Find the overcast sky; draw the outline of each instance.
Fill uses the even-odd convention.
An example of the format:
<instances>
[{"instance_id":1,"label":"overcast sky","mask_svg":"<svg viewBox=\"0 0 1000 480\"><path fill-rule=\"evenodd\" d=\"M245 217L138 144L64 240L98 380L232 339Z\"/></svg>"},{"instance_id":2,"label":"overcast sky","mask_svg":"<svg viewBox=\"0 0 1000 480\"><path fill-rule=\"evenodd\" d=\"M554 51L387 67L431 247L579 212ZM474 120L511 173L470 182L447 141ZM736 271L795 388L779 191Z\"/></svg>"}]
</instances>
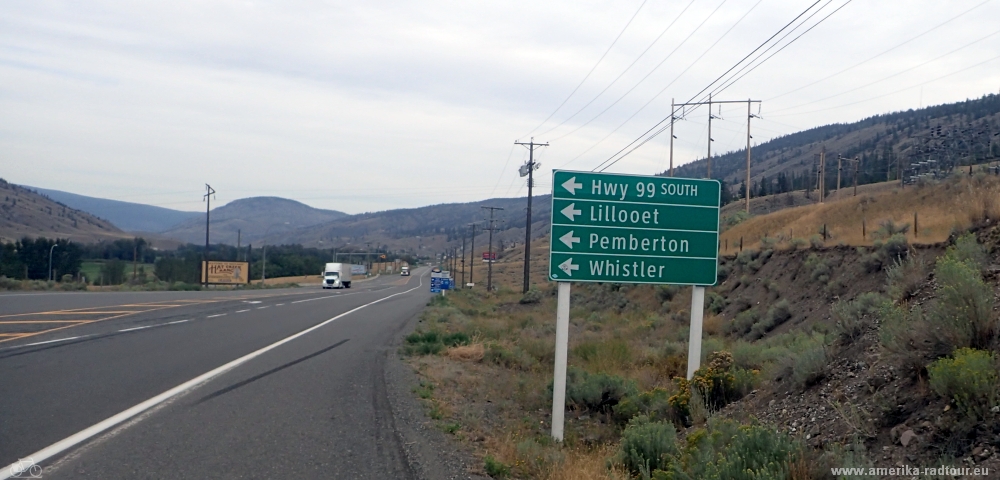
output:
<instances>
[{"instance_id":1,"label":"overcast sky","mask_svg":"<svg viewBox=\"0 0 1000 480\"><path fill-rule=\"evenodd\" d=\"M454 1L176 1L169 2L4 0L0 8L0 176L15 183L184 210L201 210L205 182L216 188L218 205L249 196L275 195L349 213L527 195L525 183L516 172L528 154L515 140L551 143L540 149L536 193L549 193L552 168L592 170L669 114L671 98L686 102L812 4L813 0L671 0L458 2ZM1000 1L966 0L922 1L823 0L799 20L807 21L761 60L840 7L838 11L714 98L764 100L751 131L755 142L833 122L850 122L881 113L957 101L1000 91ZM700 109L677 124L674 156L678 165L705 156L708 111ZM607 171L651 175L667 169L669 135L663 134L614 165ZM746 106L724 106L713 126L713 152L741 149L746 140Z\"/></svg>"}]
</instances>

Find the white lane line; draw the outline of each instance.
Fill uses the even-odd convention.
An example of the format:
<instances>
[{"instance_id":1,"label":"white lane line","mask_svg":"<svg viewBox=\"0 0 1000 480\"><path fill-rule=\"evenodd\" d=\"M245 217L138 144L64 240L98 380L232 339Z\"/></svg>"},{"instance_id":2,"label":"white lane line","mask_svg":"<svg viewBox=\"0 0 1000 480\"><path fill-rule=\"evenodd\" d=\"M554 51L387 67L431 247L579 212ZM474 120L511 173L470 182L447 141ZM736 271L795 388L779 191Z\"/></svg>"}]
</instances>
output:
<instances>
[{"instance_id":1,"label":"white lane line","mask_svg":"<svg viewBox=\"0 0 1000 480\"><path fill-rule=\"evenodd\" d=\"M331 298L338 295L328 295L330 296L312 298L308 299L301 300L290 302L293 304L311 301L320 299Z\"/></svg>"},{"instance_id":2,"label":"white lane line","mask_svg":"<svg viewBox=\"0 0 1000 480\"><path fill-rule=\"evenodd\" d=\"M423 276L420 276L420 284L415 288L387 296L360 306L338 315L320 323L225 364L117 414L23 458L31 457L34 462L39 463L63 452L82 442L87 440L149 409L214 378L244 363L282 345L316 330L352 313L394 297L408 293L421 288ZM13 474L16 463L0 469L0 480L6 480Z\"/></svg>"},{"instance_id":3,"label":"white lane line","mask_svg":"<svg viewBox=\"0 0 1000 480\"><path fill-rule=\"evenodd\" d=\"M247 312L250 310L248 309L243 309L245 310L240 310L233 312L236 313L242 313Z\"/></svg>"},{"instance_id":4,"label":"white lane line","mask_svg":"<svg viewBox=\"0 0 1000 480\"><path fill-rule=\"evenodd\" d=\"M147 326L133 327L133 328L118 330L118 332L125 332L139 330L153 327L159 325L149 325Z\"/></svg>"},{"instance_id":5,"label":"white lane line","mask_svg":"<svg viewBox=\"0 0 1000 480\"><path fill-rule=\"evenodd\" d=\"M270 307L266 306L260 306L262 307L257 307L258 311L260 309L265 309Z\"/></svg>"},{"instance_id":6,"label":"white lane line","mask_svg":"<svg viewBox=\"0 0 1000 480\"><path fill-rule=\"evenodd\" d=\"M51 343L67 341L82 338L86 336L75 336L71 337L46 341L39 342L21 345L22 347L42 345Z\"/></svg>"},{"instance_id":7,"label":"white lane line","mask_svg":"<svg viewBox=\"0 0 1000 480\"><path fill-rule=\"evenodd\" d=\"M189 319L185 319L183 320L175 321L164 324L165 325L177 324L187 322L191 320Z\"/></svg>"},{"instance_id":8,"label":"white lane line","mask_svg":"<svg viewBox=\"0 0 1000 480\"><path fill-rule=\"evenodd\" d=\"M277 304L273 305L276 307L278 306L282 306L285 304L283 303L279 303L281 304Z\"/></svg>"},{"instance_id":9,"label":"white lane line","mask_svg":"<svg viewBox=\"0 0 1000 480\"><path fill-rule=\"evenodd\" d=\"M224 316L228 314L224 313L223 314L219 314L207 316L206 318L214 318Z\"/></svg>"}]
</instances>

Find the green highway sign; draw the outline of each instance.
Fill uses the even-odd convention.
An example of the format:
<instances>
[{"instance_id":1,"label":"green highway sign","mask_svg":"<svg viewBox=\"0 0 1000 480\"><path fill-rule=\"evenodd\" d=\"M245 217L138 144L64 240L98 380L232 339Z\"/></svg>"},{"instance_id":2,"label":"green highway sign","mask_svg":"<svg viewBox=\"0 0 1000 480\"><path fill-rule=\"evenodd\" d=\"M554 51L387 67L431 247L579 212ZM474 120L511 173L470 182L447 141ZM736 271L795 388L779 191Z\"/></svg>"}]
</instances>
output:
<instances>
[{"instance_id":1,"label":"green highway sign","mask_svg":"<svg viewBox=\"0 0 1000 480\"><path fill-rule=\"evenodd\" d=\"M553 281L714 285L716 281L718 258L719 210L721 187L718 181L651 176L645 176L553 170L553 185L549 278Z\"/></svg>"}]
</instances>

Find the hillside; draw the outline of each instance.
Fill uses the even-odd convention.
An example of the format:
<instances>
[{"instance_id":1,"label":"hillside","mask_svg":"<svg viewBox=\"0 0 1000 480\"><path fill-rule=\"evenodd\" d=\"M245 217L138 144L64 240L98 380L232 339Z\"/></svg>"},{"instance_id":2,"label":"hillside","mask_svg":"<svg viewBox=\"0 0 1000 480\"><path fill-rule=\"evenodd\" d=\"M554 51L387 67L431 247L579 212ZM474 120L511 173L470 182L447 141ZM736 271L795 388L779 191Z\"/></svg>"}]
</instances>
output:
<instances>
[{"instance_id":1,"label":"hillside","mask_svg":"<svg viewBox=\"0 0 1000 480\"><path fill-rule=\"evenodd\" d=\"M166 208L135 203L104 199L55 190L33 187L26 187L39 192L54 200L72 208L86 212L109 221L124 231L133 232L162 232L183 222L195 218L203 218L202 213L180 211Z\"/></svg>"},{"instance_id":2,"label":"hillside","mask_svg":"<svg viewBox=\"0 0 1000 480\"><path fill-rule=\"evenodd\" d=\"M825 125L773 139L752 148L751 169L752 196L758 196L760 180L765 179L767 194L817 187L818 156L825 146L826 156L825 181L830 189L835 188L838 174L838 155L851 159L858 158L858 183L863 184L898 179L901 171L904 179L938 170L944 171L974 163L981 163L1000 158L1000 95L990 94L978 99L874 116L853 123ZM712 157L712 177L725 181L736 195L745 179L746 149ZM675 169L675 176L701 178L706 174L706 160L701 159ZM844 185L852 185L854 165L844 161L841 180Z\"/></svg>"},{"instance_id":3,"label":"hillside","mask_svg":"<svg viewBox=\"0 0 1000 480\"><path fill-rule=\"evenodd\" d=\"M476 239L477 250L486 251L489 232L483 229L488 228L489 211L481 207L488 206L503 208L494 212L495 226L493 237L495 244L523 243L524 238L526 198L500 198L468 203L435 205L417 208L392 210L348 216L334 221L301 229L285 234L268 236L268 243L277 242L297 243L313 247L334 247L347 244L362 245L369 242L373 245L412 252L437 253L451 247L461 247L463 235L471 231L467 224L477 222ZM532 233L535 238L548 233L549 214L551 205L550 195L544 195L533 198Z\"/></svg>"},{"instance_id":4,"label":"hillside","mask_svg":"<svg viewBox=\"0 0 1000 480\"><path fill-rule=\"evenodd\" d=\"M910 229L893 237L883 229L878 243L857 249L851 237L803 245L755 245L721 259L719 283L707 291L701 367L691 383L685 382L692 289L686 287L573 283L571 289L565 443L556 445L549 436L556 288L544 279L547 237L539 239L533 250L533 292L521 295L521 258L513 251L494 266L495 293L464 289L433 299L402 349L421 381L414 394L424 401L430 422L480 452L483 472L495 477L561 479L643 479L641 469L662 470L644 478L860 478L830 474L833 467L969 468L967 472L904 476L908 478L993 478L972 473L974 468L1000 469L1000 320L994 306L1000 286L1000 202L998 178L980 175L970 178L955 177L912 189L868 192L872 205L932 207L952 195L957 203L944 205L957 221L947 236L928 239ZM766 224L793 213L806 224L819 212L798 207L750 219ZM852 211L849 198L830 206ZM863 478L895 478L889 473L873 473ZM476 268L477 284L485 271Z\"/></svg>"},{"instance_id":5,"label":"hillside","mask_svg":"<svg viewBox=\"0 0 1000 480\"><path fill-rule=\"evenodd\" d=\"M297 229L327 223L346 216L343 212L314 208L297 201L276 197L252 197L233 201L212 210L210 218L211 224L211 242L236 245L238 232L240 230L243 245L259 241L267 236L278 239L277 243L290 243L285 235ZM205 236L205 227L204 214L199 214L195 217L160 233L164 236L195 244L204 244Z\"/></svg>"},{"instance_id":6,"label":"hillside","mask_svg":"<svg viewBox=\"0 0 1000 480\"><path fill-rule=\"evenodd\" d=\"M75 242L88 243L103 240L129 239L133 236L124 232L111 223L82 211L76 210L27 188L11 184L0 178L0 238L0 242L13 242L25 236L68 239Z\"/></svg>"}]
</instances>

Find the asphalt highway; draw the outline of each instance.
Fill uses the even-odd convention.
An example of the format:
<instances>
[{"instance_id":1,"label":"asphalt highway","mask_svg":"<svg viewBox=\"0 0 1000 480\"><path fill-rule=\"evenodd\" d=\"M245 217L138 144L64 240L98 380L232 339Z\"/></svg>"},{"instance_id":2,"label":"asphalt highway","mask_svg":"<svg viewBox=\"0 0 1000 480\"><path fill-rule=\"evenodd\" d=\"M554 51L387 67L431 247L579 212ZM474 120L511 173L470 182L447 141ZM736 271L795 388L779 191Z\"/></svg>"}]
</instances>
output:
<instances>
[{"instance_id":1,"label":"asphalt highway","mask_svg":"<svg viewBox=\"0 0 1000 480\"><path fill-rule=\"evenodd\" d=\"M29 457L43 469L43 478L417 478L408 460L388 401L385 365L403 328L419 314L430 294L427 268L409 277L385 277L354 284L352 289L322 290L317 287L281 290L138 293L60 293L0 295L0 366L0 480L11 473L6 466Z\"/></svg>"}]
</instances>

